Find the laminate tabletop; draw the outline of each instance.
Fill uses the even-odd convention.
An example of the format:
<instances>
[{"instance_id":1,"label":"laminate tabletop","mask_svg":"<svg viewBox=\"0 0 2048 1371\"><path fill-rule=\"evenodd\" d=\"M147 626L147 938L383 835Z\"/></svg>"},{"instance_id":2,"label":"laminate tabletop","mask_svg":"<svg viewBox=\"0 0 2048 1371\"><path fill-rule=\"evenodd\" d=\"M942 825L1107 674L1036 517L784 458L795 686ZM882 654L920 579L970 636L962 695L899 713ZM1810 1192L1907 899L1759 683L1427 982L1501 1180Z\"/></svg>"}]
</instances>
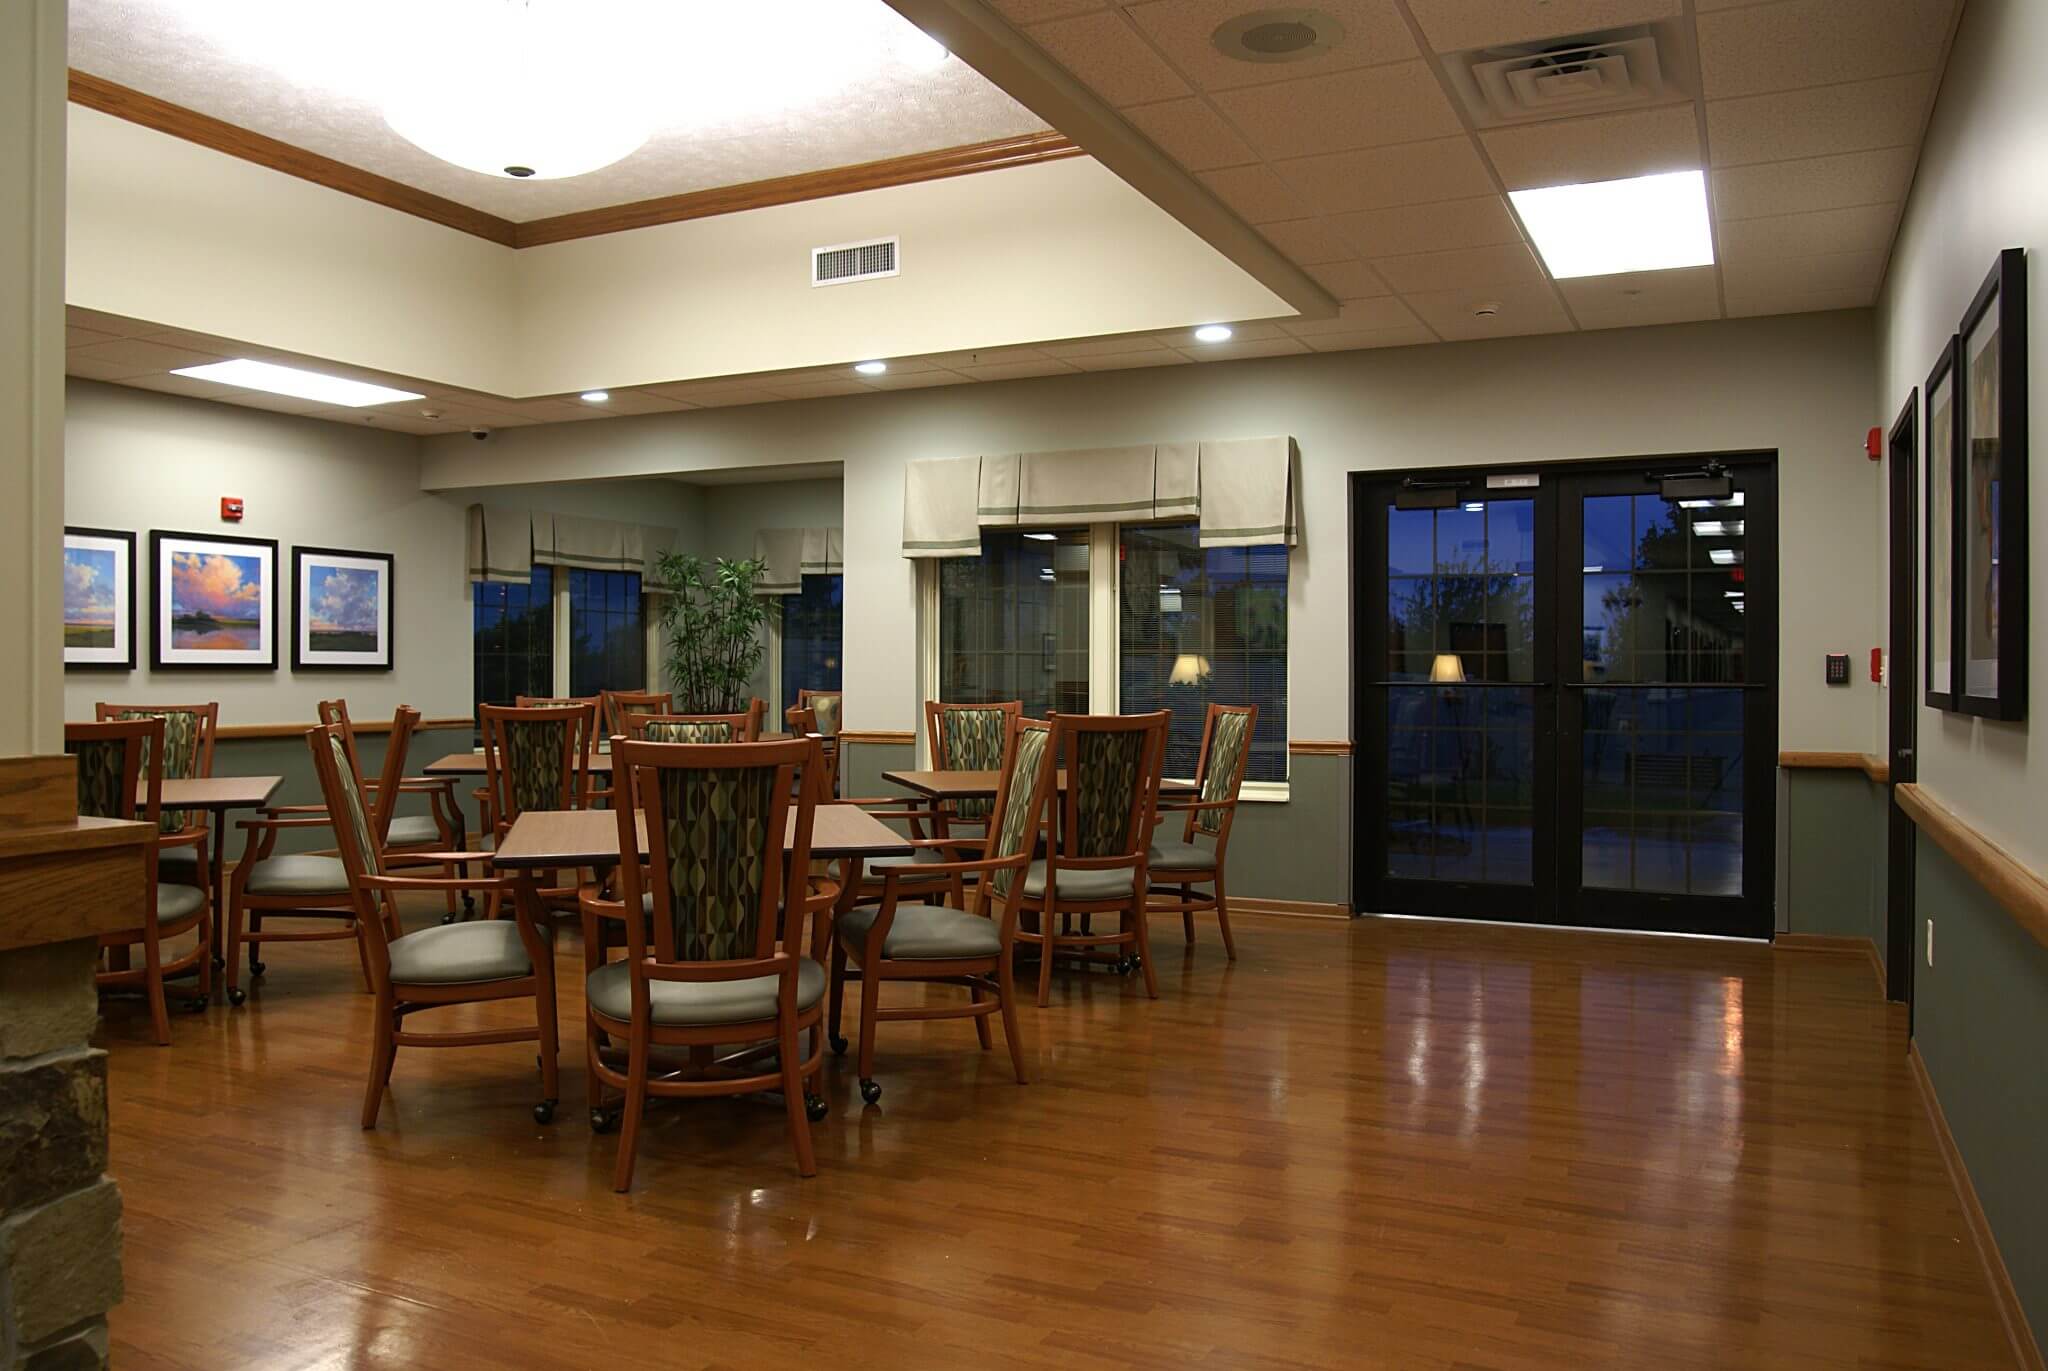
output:
<instances>
[{"instance_id":1,"label":"laminate tabletop","mask_svg":"<svg viewBox=\"0 0 2048 1371\"><path fill-rule=\"evenodd\" d=\"M220 776L163 780L161 791L161 805L164 810L200 809L224 813L229 810L264 807L282 784L284 777L276 775ZM146 800L146 787L139 787L139 794Z\"/></svg>"},{"instance_id":2,"label":"laminate tabletop","mask_svg":"<svg viewBox=\"0 0 2048 1371\"><path fill-rule=\"evenodd\" d=\"M493 866L510 870L616 865L620 855L617 813L609 810L530 811L519 816L493 855ZM906 856L915 850L908 839L856 805L830 804L815 809L811 856L819 858ZM637 816L640 855L647 853L644 814ZM795 812L790 811L784 847L794 838Z\"/></svg>"}]
</instances>

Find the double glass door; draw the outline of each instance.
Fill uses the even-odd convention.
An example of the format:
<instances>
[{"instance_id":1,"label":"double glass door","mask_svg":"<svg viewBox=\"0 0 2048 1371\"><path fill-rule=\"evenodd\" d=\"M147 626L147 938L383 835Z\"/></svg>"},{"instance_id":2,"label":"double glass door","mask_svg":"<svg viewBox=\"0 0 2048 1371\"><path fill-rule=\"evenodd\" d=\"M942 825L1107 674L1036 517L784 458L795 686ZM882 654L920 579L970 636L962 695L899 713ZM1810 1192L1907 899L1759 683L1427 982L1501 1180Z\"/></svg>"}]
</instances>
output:
<instances>
[{"instance_id":1,"label":"double glass door","mask_svg":"<svg viewBox=\"0 0 2048 1371\"><path fill-rule=\"evenodd\" d=\"M1775 499L1773 459L1760 455L1593 465L1537 472L1463 469L1353 478L1356 709L1355 907L1364 910L1767 937L1772 925L1776 703Z\"/></svg>"}]
</instances>

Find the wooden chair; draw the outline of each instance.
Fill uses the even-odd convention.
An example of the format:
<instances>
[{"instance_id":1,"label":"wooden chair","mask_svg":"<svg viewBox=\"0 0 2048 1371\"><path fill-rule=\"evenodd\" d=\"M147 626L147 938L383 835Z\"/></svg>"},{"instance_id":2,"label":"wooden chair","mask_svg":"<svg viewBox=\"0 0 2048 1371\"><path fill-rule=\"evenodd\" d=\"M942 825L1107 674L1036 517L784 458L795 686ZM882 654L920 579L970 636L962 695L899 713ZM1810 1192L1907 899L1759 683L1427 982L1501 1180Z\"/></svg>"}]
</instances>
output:
<instances>
[{"instance_id":1,"label":"wooden chair","mask_svg":"<svg viewBox=\"0 0 2048 1371\"><path fill-rule=\"evenodd\" d=\"M1131 715L1055 715L1050 727L1068 773L1046 857L1028 867L1022 894L1023 909L1035 926L1018 929L1017 940L1040 946L1038 1005L1049 1004L1053 960L1068 948L1088 960L1111 960L1122 974L1141 968L1149 997L1158 997L1145 916L1150 838L1170 711ZM1118 932L1093 932L1095 916L1119 915ZM1055 927L1055 915L1078 917L1078 932ZM1129 948L1121 958L1103 955L1107 947Z\"/></svg>"},{"instance_id":2,"label":"wooden chair","mask_svg":"<svg viewBox=\"0 0 2048 1371\"><path fill-rule=\"evenodd\" d=\"M1248 761L1259 707L1210 704L1207 709L1196 777L1197 801L1159 803L1158 814L1186 813L1179 840L1154 838L1148 854L1148 875L1152 883L1148 908L1151 913L1181 913L1187 944L1195 941L1195 913L1214 911L1229 961L1237 959L1227 913L1224 867L1230 834ZM1207 895L1192 890L1198 884L1212 887Z\"/></svg>"},{"instance_id":3,"label":"wooden chair","mask_svg":"<svg viewBox=\"0 0 2048 1371\"><path fill-rule=\"evenodd\" d=\"M825 785L820 799L828 803L838 795L838 770L840 746L837 734L837 695L817 695L809 707L792 707L785 711L785 727L791 735L817 738L820 743L825 766ZM824 713L832 716L828 733Z\"/></svg>"},{"instance_id":4,"label":"wooden chair","mask_svg":"<svg viewBox=\"0 0 2048 1371\"><path fill-rule=\"evenodd\" d=\"M98 702L95 707L95 719L102 722L159 718L165 723L163 778L173 780L211 778L219 709L218 703L167 705L127 705ZM225 842L226 834L210 834L208 814L202 810L165 810L159 818L159 876L167 883L189 885L200 889L207 898L209 930L224 908L220 892L211 889L210 845ZM145 758L143 768L146 773L150 764Z\"/></svg>"},{"instance_id":5,"label":"wooden chair","mask_svg":"<svg viewBox=\"0 0 2048 1371\"><path fill-rule=\"evenodd\" d=\"M412 793L427 795L429 813L422 815L391 815L386 823L383 851L388 869L422 865L412 853L462 851L466 846L466 823L455 797L454 777L401 777L395 793L385 793L382 780L364 782L367 798L375 810L396 804L401 794ZM358 779L363 778L356 735L345 699L317 702L317 716L321 724L341 726L351 758L356 759ZM451 919L457 912L457 894L451 890L447 895L447 913ZM460 865L443 864L441 873L452 878L460 874Z\"/></svg>"},{"instance_id":6,"label":"wooden chair","mask_svg":"<svg viewBox=\"0 0 2048 1371\"><path fill-rule=\"evenodd\" d=\"M101 989L140 986L148 1003L158 1045L170 1044L165 978L191 969L198 978L199 995L185 1006L203 1011L211 997L210 906L203 890L192 885L159 883L158 850L161 835L146 850L146 914L142 927L99 935L99 946L112 965L95 976ZM136 820L160 826L166 721L159 717L65 725L65 751L75 756L78 812L81 816ZM162 943L189 930L197 933L193 951L165 963ZM126 965L134 944L143 946L143 964L139 969Z\"/></svg>"},{"instance_id":7,"label":"wooden chair","mask_svg":"<svg viewBox=\"0 0 2048 1371\"><path fill-rule=\"evenodd\" d=\"M673 707L673 695L669 692L637 692L605 690L601 695L603 721L607 736L630 736L628 722L631 716L641 714L670 714Z\"/></svg>"},{"instance_id":8,"label":"wooden chair","mask_svg":"<svg viewBox=\"0 0 2048 1371\"><path fill-rule=\"evenodd\" d=\"M336 811L326 804L265 807L255 818L238 822L248 837L232 877L225 970L227 998L232 1006L244 1005L247 996L239 984L241 950L246 943L251 980L263 975L268 966L256 956L260 943L299 942L356 939L367 989L374 990L374 980L357 924L357 905L347 870L339 856L274 852L279 835L286 831L336 827ZM402 705L396 713L376 793L395 797L420 711ZM365 796L372 832L381 854L392 806L373 804L366 798L372 787L363 781L359 758L345 729L334 723L356 790ZM281 917L293 920L316 919L338 927L265 929L266 920Z\"/></svg>"},{"instance_id":9,"label":"wooden chair","mask_svg":"<svg viewBox=\"0 0 2048 1371\"><path fill-rule=\"evenodd\" d=\"M992 1050L989 1016L1000 1013L1016 1081L1027 1081L1015 1008L1012 951L1025 872L1032 859L1054 773L1050 726L1042 722L1012 719L989 839L930 843L949 857L971 844L981 849L981 856L887 871L879 903L855 908L837 922L832 953L830 1040L835 1053L844 1054L847 1044L839 1031L845 979L852 961L862 986L858 1067L862 1098L873 1105L882 1092L874 1077L874 1034L878 1021L973 1017L982 1050ZM902 903L905 870L956 878L969 871L977 875L972 909ZM890 980L965 985L968 1002L881 1008L881 987Z\"/></svg>"},{"instance_id":10,"label":"wooden chair","mask_svg":"<svg viewBox=\"0 0 2048 1371\"><path fill-rule=\"evenodd\" d=\"M649 862L623 861L614 899L586 886L582 900L586 945L600 946L599 918L624 923L627 957L594 968L585 982L593 1127L601 1132L622 1124L614 1187L624 1193L631 1185L642 1114L648 1097L689 1098L781 1089L800 1175L817 1172L809 1124L825 1115L824 1098L810 1089L821 1073L825 971L802 952L800 897L784 902L785 885L797 891L808 869L817 784L812 741L701 745L624 741L617 746L621 852L636 851L636 811L644 807ZM739 1057L655 1075L650 1056L657 1045L699 1049L761 1043L778 1049L773 1070L750 1070ZM601 1046L614 1038L625 1041L623 1074ZM785 861L784 834L792 804L797 818ZM619 1106L605 1103L606 1088L625 1092ZM778 947L778 920L786 911L790 927ZM810 1052L799 1053L799 1033L811 1030Z\"/></svg>"},{"instance_id":11,"label":"wooden chair","mask_svg":"<svg viewBox=\"0 0 2048 1371\"><path fill-rule=\"evenodd\" d=\"M610 792L597 777L589 773L586 757L599 746L604 719L602 695L585 697L556 697L516 696L515 708L552 708L587 709L588 713L578 731L576 746L584 773L580 790L587 805L609 798ZM487 756L490 744L487 736L485 742Z\"/></svg>"},{"instance_id":12,"label":"wooden chair","mask_svg":"<svg viewBox=\"0 0 2048 1371\"><path fill-rule=\"evenodd\" d=\"M785 719L791 731L816 733L823 737L836 739L840 729L842 714L842 691L835 689L821 689L799 688L797 702L785 710Z\"/></svg>"},{"instance_id":13,"label":"wooden chair","mask_svg":"<svg viewBox=\"0 0 2048 1371\"><path fill-rule=\"evenodd\" d=\"M453 1047L537 1041L543 1098L532 1109L536 1122L550 1123L559 1097L556 997L552 945L545 929L529 918L441 924L404 934L395 899L402 890L440 892L451 884L450 878L390 875L383 865L372 815L339 726L311 729L307 737L347 874L351 907L377 1003L370 1069L361 1121L363 1129L375 1127L399 1047ZM536 1026L425 1033L406 1030L406 1017L431 1008L527 997L535 1000ZM457 879L452 884L488 891L494 899L517 891L510 876ZM488 861L489 853L434 854L450 864Z\"/></svg>"},{"instance_id":14,"label":"wooden chair","mask_svg":"<svg viewBox=\"0 0 2048 1371\"><path fill-rule=\"evenodd\" d=\"M757 741L757 718L752 711L732 714L698 714L646 713L629 716L626 736L634 740L676 743L724 743Z\"/></svg>"},{"instance_id":15,"label":"wooden chair","mask_svg":"<svg viewBox=\"0 0 2048 1371\"><path fill-rule=\"evenodd\" d=\"M994 770L1002 765L1003 753L1011 724L1021 716L1021 701L966 705L927 701L925 708L932 766L939 770ZM955 824L984 826L993 808L992 799L977 798L949 801L938 806L937 836L944 838Z\"/></svg>"},{"instance_id":16,"label":"wooden chair","mask_svg":"<svg viewBox=\"0 0 2048 1371\"><path fill-rule=\"evenodd\" d=\"M501 843L516 819L528 810L559 811L589 808L594 800L588 776L589 741L595 728L595 702L576 701L535 706L479 706L494 844ZM573 907L578 885L551 885L542 891L543 903L560 908ZM503 901L494 893L486 903L490 919L501 915Z\"/></svg>"}]
</instances>

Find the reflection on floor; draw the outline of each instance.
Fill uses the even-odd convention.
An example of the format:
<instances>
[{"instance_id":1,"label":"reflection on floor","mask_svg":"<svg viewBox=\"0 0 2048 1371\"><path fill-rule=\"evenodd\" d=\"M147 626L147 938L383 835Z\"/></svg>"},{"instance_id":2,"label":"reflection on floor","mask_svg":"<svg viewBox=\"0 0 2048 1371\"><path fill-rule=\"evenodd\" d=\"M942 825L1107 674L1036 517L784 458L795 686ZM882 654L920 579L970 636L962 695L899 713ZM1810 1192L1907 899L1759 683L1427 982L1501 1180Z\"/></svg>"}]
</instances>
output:
<instances>
[{"instance_id":1,"label":"reflection on floor","mask_svg":"<svg viewBox=\"0 0 2048 1371\"><path fill-rule=\"evenodd\" d=\"M886 1025L881 1038L882 1105L863 1110L849 1072L834 1065L815 1181L797 1180L777 1109L751 1100L654 1107L632 1196L609 1192L614 1138L592 1138L581 1105L580 948L563 938L565 1106L552 1126L534 1125L531 1047L401 1053L380 1129L357 1129L370 1006L346 945L280 946L246 1008L176 1021L173 1048L149 1046L146 1016L128 1002L108 1007L114 1172L125 1190L128 1300L112 1316L117 1367L528 1367L1366 1368L2009 1366L1999 1324L1887 1012L1862 959L1729 943L1378 920L1350 924L1244 916L1232 968L1207 927L1192 955L1160 925L1161 1001L1106 973L1073 974L1049 1011L1023 1010L1035 1083L1022 1089L961 1023ZM502 1021L510 1011L477 1006L450 1017Z\"/></svg>"}]
</instances>

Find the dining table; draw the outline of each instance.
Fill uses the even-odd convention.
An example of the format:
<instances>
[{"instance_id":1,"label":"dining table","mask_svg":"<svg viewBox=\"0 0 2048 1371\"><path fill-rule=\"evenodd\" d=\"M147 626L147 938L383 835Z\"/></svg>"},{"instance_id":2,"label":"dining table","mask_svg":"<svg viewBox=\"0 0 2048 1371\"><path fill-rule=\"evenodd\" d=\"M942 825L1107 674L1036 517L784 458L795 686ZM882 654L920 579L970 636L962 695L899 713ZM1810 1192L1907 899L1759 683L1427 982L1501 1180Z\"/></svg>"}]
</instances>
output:
<instances>
[{"instance_id":1,"label":"dining table","mask_svg":"<svg viewBox=\"0 0 2048 1371\"><path fill-rule=\"evenodd\" d=\"M161 783L161 808L166 811L205 811L210 817L210 839L208 886L214 906L211 922L210 953L215 970L224 969L225 894L223 880L227 816L233 810L264 808L284 782L281 775L251 775L164 779Z\"/></svg>"},{"instance_id":2,"label":"dining table","mask_svg":"<svg viewBox=\"0 0 2048 1371\"><path fill-rule=\"evenodd\" d=\"M999 787L1001 772L995 769L922 770L899 769L882 771L882 779L936 801L993 798ZM1192 797L1200 792L1193 781L1165 779L1160 782L1160 794L1180 798ZM1063 768L1057 775L1056 783L1063 792L1068 781Z\"/></svg>"}]
</instances>

